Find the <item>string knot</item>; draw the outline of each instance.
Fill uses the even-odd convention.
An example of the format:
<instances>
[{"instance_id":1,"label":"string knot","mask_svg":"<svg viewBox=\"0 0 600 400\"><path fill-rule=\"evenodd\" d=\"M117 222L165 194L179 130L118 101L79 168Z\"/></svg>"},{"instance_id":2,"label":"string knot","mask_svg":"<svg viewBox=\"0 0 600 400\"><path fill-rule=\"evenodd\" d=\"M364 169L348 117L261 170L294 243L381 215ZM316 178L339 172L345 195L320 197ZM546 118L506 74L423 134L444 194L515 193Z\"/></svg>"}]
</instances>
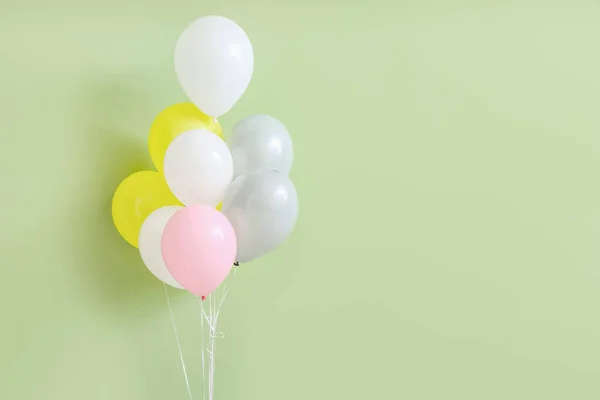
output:
<instances>
[{"instance_id":1,"label":"string knot","mask_svg":"<svg viewBox=\"0 0 600 400\"><path fill-rule=\"evenodd\" d=\"M214 333L209 333L209 336L214 339L221 339L225 338L225 333L223 332L216 332L213 334Z\"/></svg>"}]
</instances>

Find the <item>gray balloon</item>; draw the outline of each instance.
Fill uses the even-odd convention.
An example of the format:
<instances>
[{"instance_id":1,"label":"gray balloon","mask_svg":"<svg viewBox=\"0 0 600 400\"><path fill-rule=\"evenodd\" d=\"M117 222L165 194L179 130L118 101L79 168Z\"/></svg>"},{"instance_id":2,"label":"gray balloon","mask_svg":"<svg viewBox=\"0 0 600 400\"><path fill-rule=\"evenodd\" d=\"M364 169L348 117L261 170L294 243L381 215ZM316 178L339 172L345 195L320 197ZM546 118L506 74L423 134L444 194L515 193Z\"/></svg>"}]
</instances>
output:
<instances>
[{"instance_id":1,"label":"gray balloon","mask_svg":"<svg viewBox=\"0 0 600 400\"><path fill-rule=\"evenodd\" d=\"M291 138L285 126L276 118L266 115L252 115L241 120L233 129L229 143L234 165L234 178L253 171L263 168L273 169L282 173L288 175L291 169L293 160L293 147Z\"/></svg>"},{"instance_id":2,"label":"gray balloon","mask_svg":"<svg viewBox=\"0 0 600 400\"><path fill-rule=\"evenodd\" d=\"M291 180L283 173L267 169L263 169L240 176L233 181L223 202L222 211L231 223L236 233L237 241L237 262L247 262L263 255L274 249L286 239L293 229L298 215L298 199L296 190Z\"/></svg>"}]
</instances>

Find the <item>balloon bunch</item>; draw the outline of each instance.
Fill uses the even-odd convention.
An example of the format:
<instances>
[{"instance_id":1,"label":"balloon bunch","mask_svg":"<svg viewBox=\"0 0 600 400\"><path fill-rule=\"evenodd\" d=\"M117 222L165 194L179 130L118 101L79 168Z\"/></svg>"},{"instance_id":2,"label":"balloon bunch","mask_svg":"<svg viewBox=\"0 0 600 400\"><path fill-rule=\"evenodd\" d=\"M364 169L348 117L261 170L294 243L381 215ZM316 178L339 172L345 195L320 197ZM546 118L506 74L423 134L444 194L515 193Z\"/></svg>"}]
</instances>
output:
<instances>
[{"instance_id":1,"label":"balloon bunch","mask_svg":"<svg viewBox=\"0 0 600 400\"><path fill-rule=\"evenodd\" d=\"M285 126L275 118L265 115L253 115L242 120L234 128L228 143L223 140L222 129L216 118L226 113L242 96L250 82L254 65L252 46L245 32L231 20L216 15L195 20L181 35L175 48L175 70L180 84L192 102L173 105L162 111L153 122L148 139L150 156L157 171L141 171L128 176L117 188L112 201L112 213L115 226L124 239L139 250L142 260L153 275L165 283L177 288L183 288L200 297L208 296L223 282L236 262L248 262L267 253L283 242L293 229L298 213L298 199L294 185L288 177L293 161L292 141Z\"/></svg>"}]
</instances>

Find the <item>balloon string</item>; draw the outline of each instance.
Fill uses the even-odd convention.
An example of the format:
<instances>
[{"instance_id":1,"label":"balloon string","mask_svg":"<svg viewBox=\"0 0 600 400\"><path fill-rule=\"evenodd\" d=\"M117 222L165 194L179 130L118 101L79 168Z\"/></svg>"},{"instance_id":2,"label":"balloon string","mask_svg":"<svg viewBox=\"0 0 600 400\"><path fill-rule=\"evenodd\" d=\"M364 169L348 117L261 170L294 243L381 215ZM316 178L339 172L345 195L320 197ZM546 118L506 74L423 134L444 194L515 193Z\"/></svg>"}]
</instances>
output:
<instances>
[{"instance_id":1,"label":"balloon string","mask_svg":"<svg viewBox=\"0 0 600 400\"><path fill-rule=\"evenodd\" d=\"M189 399L193 400L187 372L185 363L178 334L177 330L174 316L171 303L166 284L163 283L166 297L168 305L173 329L176 340L177 346L182 367L184 375L186 386L188 393Z\"/></svg>"},{"instance_id":2,"label":"balloon string","mask_svg":"<svg viewBox=\"0 0 600 400\"><path fill-rule=\"evenodd\" d=\"M211 362L210 377L209 396L209 400L213 400L214 394L214 385L215 369L216 347L216 341L214 335L217 325L217 319L215 309L216 299L216 295L211 297L211 316L213 323L213 330L211 333L210 342L211 340Z\"/></svg>"},{"instance_id":3,"label":"balloon string","mask_svg":"<svg viewBox=\"0 0 600 400\"><path fill-rule=\"evenodd\" d=\"M201 354L202 368L202 400L206 400L206 391L205 368L205 352L204 331L205 333L204 324L204 318L202 314L201 317L201 334L202 346L201 350L202 356ZM203 309L202 298L198 298L198 299L201 309Z\"/></svg>"},{"instance_id":4,"label":"balloon string","mask_svg":"<svg viewBox=\"0 0 600 400\"><path fill-rule=\"evenodd\" d=\"M205 386L208 392L208 400L214 400L214 382L216 366L216 340L225 337L223 333L217 331L218 317L229 292L227 282L225 282L212 293L206 297L208 311L206 310L202 299L198 299L201 311L202 340L203 352L202 357L203 379L203 400L205 393ZM208 327L208 345L204 348L204 325L205 321ZM205 350L209 358L205 367L204 354ZM236 264L231 277L236 275L238 269ZM207 374L207 379L204 378Z\"/></svg>"}]
</instances>

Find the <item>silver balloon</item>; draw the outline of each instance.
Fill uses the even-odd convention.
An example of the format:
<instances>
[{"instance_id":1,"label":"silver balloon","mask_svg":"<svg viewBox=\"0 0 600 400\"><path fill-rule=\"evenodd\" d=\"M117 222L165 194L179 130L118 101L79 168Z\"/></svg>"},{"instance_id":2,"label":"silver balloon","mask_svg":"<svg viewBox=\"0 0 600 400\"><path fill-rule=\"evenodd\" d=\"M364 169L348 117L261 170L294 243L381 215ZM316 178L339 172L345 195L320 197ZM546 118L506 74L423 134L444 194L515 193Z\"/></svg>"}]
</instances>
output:
<instances>
[{"instance_id":1,"label":"silver balloon","mask_svg":"<svg viewBox=\"0 0 600 400\"><path fill-rule=\"evenodd\" d=\"M246 262L261 256L272 250L284 241L291 232L295 224L298 213L298 199L296 190L290 179L283 173L267 169L262 169L241 176L233 181L223 202L222 211L231 223L236 233L238 250L237 251L237 261Z\"/></svg>"},{"instance_id":2,"label":"silver balloon","mask_svg":"<svg viewBox=\"0 0 600 400\"><path fill-rule=\"evenodd\" d=\"M232 135L229 141L229 147L232 155L234 166L234 178L262 168L271 168L288 176L291 169L293 160L293 147L291 138L286 128L279 120L267 115L252 115L241 120L233 129Z\"/></svg>"}]
</instances>

